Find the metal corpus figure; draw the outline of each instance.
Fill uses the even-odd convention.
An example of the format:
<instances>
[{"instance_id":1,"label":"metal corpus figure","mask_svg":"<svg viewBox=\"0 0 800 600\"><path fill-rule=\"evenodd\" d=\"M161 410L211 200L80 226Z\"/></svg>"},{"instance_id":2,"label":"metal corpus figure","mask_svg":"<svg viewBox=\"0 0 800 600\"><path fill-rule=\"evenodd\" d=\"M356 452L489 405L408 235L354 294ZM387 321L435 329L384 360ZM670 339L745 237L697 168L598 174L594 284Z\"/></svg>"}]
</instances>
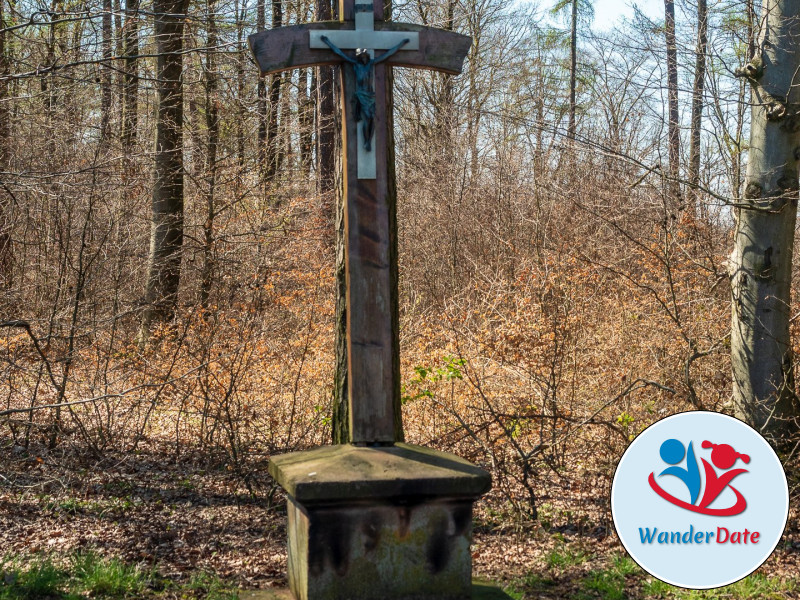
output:
<instances>
[{"instance_id":1,"label":"metal corpus figure","mask_svg":"<svg viewBox=\"0 0 800 600\"><path fill-rule=\"evenodd\" d=\"M363 120L362 129L365 150L371 151L371 142L374 130L375 104L375 92L373 86L373 69L375 64L382 62L394 54L410 41L405 39L395 46L374 59L370 59L369 52L364 49L357 50L355 59L347 55L339 48L333 44L327 36L321 36L321 40L335 53L353 66L356 84L354 99L356 105L355 116L357 122Z\"/></svg>"}]
</instances>

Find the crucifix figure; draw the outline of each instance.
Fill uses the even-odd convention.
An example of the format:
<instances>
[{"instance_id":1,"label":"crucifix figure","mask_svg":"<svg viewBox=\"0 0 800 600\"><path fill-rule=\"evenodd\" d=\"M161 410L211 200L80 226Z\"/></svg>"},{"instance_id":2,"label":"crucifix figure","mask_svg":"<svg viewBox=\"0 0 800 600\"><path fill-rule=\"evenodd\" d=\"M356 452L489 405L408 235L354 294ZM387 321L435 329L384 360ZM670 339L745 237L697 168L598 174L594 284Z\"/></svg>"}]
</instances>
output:
<instances>
[{"instance_id":1,"label":"crucifix figure","mask_svg":"<svg viewBox=\"0 0 800 600\"><path fill-rule=\"evenodd\" d=\"M383 62L411 41L407 38L377 58L371 58L368 49L357 49L355 59L348 56L330 41L328 37L323 35L320 39L338 55L353 66L355 77L356 87L353 99L356 104L355 111L356 121L363 121L362 130L365 151L371 151L371 143L374 132L375 102L375 92L373 88L373 70L375 64Z\"/></svg>"},{"instance_id":2,"label":"crucifix figure","mask_svg":"<svg viewBox=\"0 0 800 600\"><path fill-rule=\"evenodd\" d=\"M397 322L392 283L390 255L392 236L388 203L387 137L387 69L390 65L434 70L458 75L471 43L470 37L453 32L411 24L384 21L383 0L362 3L358 0L340 0L339 21L317 22L266 30L250 36L249 43L262 75L298 68L342 64L347 68L341 68L343 169L345 214L345 247L348 378L348 400L351 442L358 444L390 444L395 441L393 403L399 392L399 361L395 352L393 323ZM347 51L358 51L355 57L348 56Z\"/></svg>"}]
</instances>

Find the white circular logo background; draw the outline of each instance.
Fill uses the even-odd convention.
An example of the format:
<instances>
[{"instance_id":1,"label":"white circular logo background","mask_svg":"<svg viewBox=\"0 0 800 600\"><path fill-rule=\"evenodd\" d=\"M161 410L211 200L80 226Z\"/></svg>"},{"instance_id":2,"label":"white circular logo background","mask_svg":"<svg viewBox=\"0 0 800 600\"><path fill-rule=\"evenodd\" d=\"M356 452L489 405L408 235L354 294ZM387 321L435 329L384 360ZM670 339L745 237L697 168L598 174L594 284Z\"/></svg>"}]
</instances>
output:
<instances>
[{"instance_id":1,"label":"white circular logo background","mask_svg":"<svg viewBox=\"0 0 800 600\"><path fill-rule=\"evenodd\" d=\"M715 412L695 411L673 415L657 422L638 435L622 456L613 479L611 497L612 514L617 534L628 553L644 570L667 583L686 588L705 589L723 586L741 579L756 569L769 557L781 538L788 516L788 487L781 463L769 444L753 429L737 419Z\"/></svg>"}]
</instances>

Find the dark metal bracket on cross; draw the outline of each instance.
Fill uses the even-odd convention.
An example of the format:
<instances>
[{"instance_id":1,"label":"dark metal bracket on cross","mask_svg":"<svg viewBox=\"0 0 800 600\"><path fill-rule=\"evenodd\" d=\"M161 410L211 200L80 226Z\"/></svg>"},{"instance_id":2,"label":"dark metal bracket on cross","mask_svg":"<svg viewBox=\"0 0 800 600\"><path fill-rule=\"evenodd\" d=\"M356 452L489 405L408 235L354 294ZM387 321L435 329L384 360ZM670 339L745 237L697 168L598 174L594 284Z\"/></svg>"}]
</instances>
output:
<instances>
[{"instance_id":1,"label":"dark metal bracket on cross","mask_svg":"<svg viewBox=\"0 0 800 600\"><path fill-rule=\"evenodd\" d=\"M315 22L259 32L249 37L249 43L262 75L298 68L345 63L341 70L342 110L343 183L345 208L345 249L348 375L350 442L358 444L394 443L394 396L399 386L395 380L392 322L389 208L387 201L387 65L436 70L451 74L459 74L471 43L471 38L449 31L411 24L385 21L383 0L340 0L340 21ZM350 58L349 52L358 49L367 50L373 59L377 50L390 52L383 61L373 65L372 82L374 94L373 140L368 143L358 122L356 92L363 92L363 82L357 90L354 66L331 47Z\"/></svg>"}]
</instances>

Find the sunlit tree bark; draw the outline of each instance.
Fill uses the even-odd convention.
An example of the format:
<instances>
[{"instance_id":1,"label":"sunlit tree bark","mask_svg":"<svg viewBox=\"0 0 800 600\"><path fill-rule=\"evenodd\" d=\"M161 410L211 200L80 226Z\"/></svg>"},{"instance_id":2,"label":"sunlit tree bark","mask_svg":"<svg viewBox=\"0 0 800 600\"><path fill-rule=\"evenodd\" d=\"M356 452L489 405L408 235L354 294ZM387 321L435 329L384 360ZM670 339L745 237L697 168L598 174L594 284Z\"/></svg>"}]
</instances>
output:
<instances>
[{"instance_id":1,"label":"sunlit tree bark","mask_svg":"<svg viewBox=\"0 0 800 600\"><path fill-rule=\"evenodd\" d=\"M765 0L763 5L762 28L756 54L748 64L736 73L750 81L752 104L750 146L744 197L736 211L737 218L733 250L729 261L732 295L731 353L734 380L733 395L737 415L777 441L797 427L798 407L794 389L793 358L789 336L791 271L798 198L798 160L800 156L800 90L794 81L800 66L800 0Z\"/></svg>"},{"instance_id":2,"label":"sunlit tree bark","mask_svg":"<svg viewBox=\"0 0 800 600\"><path fill-rule=\"evenodd\" d=\"M151 208L152 214L150 248L144 311L139 339L146 340L151 324L156 321L170 321L173 317L176 309L181 270L183 235L184 178L183 173L183 105L182 60L184 16L189 0L155 0L153 8L155 13L155 33L157 45L158 113L156 129L155 158Z\"/></svg>"}]
</instances>

